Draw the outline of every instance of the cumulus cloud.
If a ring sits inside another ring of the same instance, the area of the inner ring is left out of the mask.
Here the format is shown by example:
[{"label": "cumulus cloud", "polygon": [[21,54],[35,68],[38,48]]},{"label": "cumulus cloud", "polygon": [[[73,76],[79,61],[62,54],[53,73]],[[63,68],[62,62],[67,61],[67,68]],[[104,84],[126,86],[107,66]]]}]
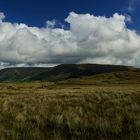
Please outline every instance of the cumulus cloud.
[{"label": "cumulus cloud", "polygon": [[116,13],[111,17],[96,16],[88,14],[78,14],[71,12],[65,20],[66,22],[70,24],[70,29],[66,30],[62,28],[55,28],[55,20],[51,21],[47,21],[47,27],[42,28],[36,27],[29,27],[28,25],[21,23],[20,24],[16,23],[12,24],[13,23],[3,21],[4,18],[4,14],[0,14],[0,21],[1,19],[0,28],[0,68],[11,66],[43,66],[54,65],[64,63],[92,63],[115,64],[121,64],[128,65],[139,66],[140,54],[140,35],[136,33],[136,31],[127,28],[126,23],[128,17],[123,16]]}]

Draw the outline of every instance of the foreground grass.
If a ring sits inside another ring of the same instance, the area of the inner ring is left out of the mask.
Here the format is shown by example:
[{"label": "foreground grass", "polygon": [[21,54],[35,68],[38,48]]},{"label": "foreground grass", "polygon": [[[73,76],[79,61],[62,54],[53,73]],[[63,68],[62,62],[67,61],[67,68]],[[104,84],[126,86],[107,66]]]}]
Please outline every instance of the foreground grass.
[{"label": "foreground grass", "polygon": [[52,84],[44,83],[36,83],[32,84],[27,83],[23,84],[0,84],[0,139],[3,140],[95,140],[140,140],[140,87],[137,85],[127,85],[103,86],[104,87],[98,86],[77,86],[73,87],[67,86],[56,86]]}]

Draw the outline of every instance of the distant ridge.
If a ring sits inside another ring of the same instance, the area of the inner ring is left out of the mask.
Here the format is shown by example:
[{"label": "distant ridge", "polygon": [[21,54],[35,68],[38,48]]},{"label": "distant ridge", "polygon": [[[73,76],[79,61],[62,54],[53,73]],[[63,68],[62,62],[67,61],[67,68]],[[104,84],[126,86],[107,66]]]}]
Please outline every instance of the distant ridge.
[{"label": "distant ridge", "polygon": [[28,79],[29,79],[33,76],[37,74],[39,74],[48,70],[48,68],[41,68],[33,67],[35,68],[25,67],[27,68],[23,67],[18,67],[20,68],[14,67],[16,68],[7,68],[0,70],[0,82],[17,82],[28,81]]},{"label": "distant ridge", "polygon": [[42,68],[32,67],[27,68],[23,67],[19,68],[15,67],[16,68],[7,68],[0,70],[0,82],[19,82],[38,81],[58,81],[65,80],[73,78],[77,78],[87,76],[93,76],[98,74],[102,74],[116,72],[130,72],[135,71],[138,73],[140,73],[140,69],[134,68],[129,66],[115,65],[110,65],[92,64],[63,64],[53,67]]}]

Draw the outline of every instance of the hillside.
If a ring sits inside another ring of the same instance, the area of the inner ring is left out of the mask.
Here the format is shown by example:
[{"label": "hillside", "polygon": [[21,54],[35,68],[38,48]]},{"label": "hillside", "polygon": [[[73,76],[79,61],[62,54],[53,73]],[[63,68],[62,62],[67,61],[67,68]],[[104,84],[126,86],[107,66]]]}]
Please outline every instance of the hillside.
[{"label": "hillside", "polygon": [[8,68],[0,70],[0,82],[16,82],[19,81],[17,82],[25,81],[29,81],[27,80],[34,76],[48,70],[48,68]]},{"label": "hillside", "polygon": [[[108,76],[109,73],[115,75],[115,77],[124,79],[129,77],[133,79],[140,76],[140,70],[135,68],[131,67],[116,65],[109,65],[91,64],[63,64],[50,68],[9,68],[0,70],[0,82],[10,82],[37,81],[59,81],[76,78],[85,78],[89,76],[94,78],[98,77],[98,79],[102,77],[106,78],[106,76],[102,76],[104,75],[106,75]],[[101,75],[99,76],[96,75]]]}]

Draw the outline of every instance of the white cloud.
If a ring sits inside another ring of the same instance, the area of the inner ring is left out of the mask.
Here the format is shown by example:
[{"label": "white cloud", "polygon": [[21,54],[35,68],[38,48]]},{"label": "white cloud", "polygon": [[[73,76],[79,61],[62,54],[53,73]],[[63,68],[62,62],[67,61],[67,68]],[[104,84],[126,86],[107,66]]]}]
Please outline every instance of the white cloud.
[{"label": "white cloud", "polygon": [[132,23],[133,22],[131,16],[127,14],[125,14],[125,21],[128,23]]},{"label": "white cloud", "polygon": [[140,4],[140,0],[129,0],[128,6],[127,9],[129,12],[134,12],[135,11],[137,6]]},{"label": "white cloud", "polygon": [[47,22],[46,20],[46,27],[49,28],[54,28],[56,24],[56,20],[51,20],[53,21],[48,20]]},{"label": "white cloud", "polygon": [[96,63],[117,64],[121,64],[139,66],[140,54],[140,35],[136,33],[136,31],[128,29],[126,26],[127,19],[128,17],[123,16],[116,13],[112,17],[106,18],[108,17],[89,15],[91,14],[77,14],[73,12],[64,20],[70,24],[70,30],[65,30],[61,28],[55,28],[55,22],[47,21],[47,28],[30,27],[24,24],[20,24],[16,23],[14,24],[7,22],[2,21],[4,18],[4,16],[0,16],[1,21],[0,26],[0,66],[1,68],[9,66],[40,66],[53,65],[63,63]]},{"label": "white cloud", "polygon": [[0,21],[2,21],[5,17],[4,13],[2,12],[0,12]]}]

